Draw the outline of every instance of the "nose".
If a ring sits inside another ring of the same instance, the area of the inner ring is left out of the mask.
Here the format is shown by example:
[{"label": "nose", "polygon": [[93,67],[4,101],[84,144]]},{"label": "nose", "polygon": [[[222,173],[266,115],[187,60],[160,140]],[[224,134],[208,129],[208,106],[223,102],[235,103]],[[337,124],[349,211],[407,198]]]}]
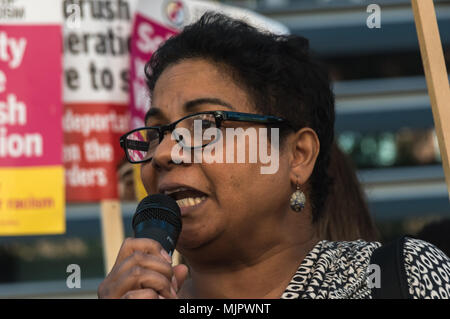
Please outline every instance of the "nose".
[{"label": "nose", "polygon": [[182,157],[179,150],[180,149],[179,145],[177,148],[177,142],[173,136],[171,131],[165,131],[162,139],[160,144],[156,148],[154,155],[151,162],[153,167],[158,170],[170,170],[174,166],[185,162]]}]

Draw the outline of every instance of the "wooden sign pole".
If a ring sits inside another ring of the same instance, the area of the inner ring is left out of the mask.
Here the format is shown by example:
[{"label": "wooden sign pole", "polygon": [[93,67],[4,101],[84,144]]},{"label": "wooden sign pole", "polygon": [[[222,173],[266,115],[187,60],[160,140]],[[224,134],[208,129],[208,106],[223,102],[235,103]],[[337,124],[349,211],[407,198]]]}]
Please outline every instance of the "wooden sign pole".
[{"label": "wooden sign pole", "polygon": [[434,5],[432,0],[411,0],[422,58],[434,120],[442,161],[445,176],[450,199],[450,165],[449,161],[450,155],[450,90],[439,32]]},{"label": "wooden sign pole", "polygon": [[101,203],[101,221],[102,235],[104,259],[105,274],[108,274],[112,268],[114,264],[120,248],[124,240],[124,231],[120,200],[103,200]]}]

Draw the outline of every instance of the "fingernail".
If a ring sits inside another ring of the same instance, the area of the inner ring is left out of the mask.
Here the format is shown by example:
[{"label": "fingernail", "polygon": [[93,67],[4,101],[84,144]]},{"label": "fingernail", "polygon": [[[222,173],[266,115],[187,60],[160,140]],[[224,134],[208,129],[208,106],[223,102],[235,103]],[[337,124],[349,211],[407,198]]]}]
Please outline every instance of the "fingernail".
[{"label": "fingernail", "polygon": [[161,255],[170,263],[172,263],[172,259],[170,255],[163,249],[161,251]]},{"label": "fingernail", "polygon": [[177,295],[174,289],[173,288],[172,286],[170,290],[172,294],[176,297],[177,297]]},{"label": "fingernail", "polygon": [[157,297],[160,299],[166,299],[166,298],[160,295]]},{"label": "fingernail", "polygon": [[172,283],[175,289],[175,291],[178,291],[178,286],[177,281],[174,275],[172,278]]}]

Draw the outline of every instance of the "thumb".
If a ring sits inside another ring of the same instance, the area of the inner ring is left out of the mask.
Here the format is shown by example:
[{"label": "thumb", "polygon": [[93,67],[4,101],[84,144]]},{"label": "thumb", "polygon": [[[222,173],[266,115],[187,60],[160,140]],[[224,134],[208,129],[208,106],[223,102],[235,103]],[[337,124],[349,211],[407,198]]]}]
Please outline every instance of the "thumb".
[{"label": "thumb", "polygon": [[175,287],[176,293],[180,289],[183,284],[185,280],[188,276],[189,271],[187,266],[184,264],[181,264],[174,266],[173,269],[174,276],[172,281]]}]

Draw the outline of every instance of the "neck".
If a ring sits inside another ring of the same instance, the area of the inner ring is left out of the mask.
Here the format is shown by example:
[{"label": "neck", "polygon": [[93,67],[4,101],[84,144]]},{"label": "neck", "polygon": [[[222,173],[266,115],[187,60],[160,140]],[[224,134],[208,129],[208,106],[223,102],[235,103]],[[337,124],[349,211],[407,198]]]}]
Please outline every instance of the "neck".
[{"label": "neck", "polygon": [[[319,240],[308,231],[302,232],[302,229],[297,229],[296,235],[298,240],[287,242],[279,241],[275,244],[269,245],[265,244],[261,249],[249,248],[240,251],[236,248],[231,259],[229,254],[222,254],[223,259],[212,262],[207,262],[186,258],[190,267],[190,277],[180,292],[180,296],[184,298],[258,298],[280,298],[302,261]],[[294,237],[284,236],[284,238],[296,238]],[[307,236],[298,236],[302,233]]]}]

